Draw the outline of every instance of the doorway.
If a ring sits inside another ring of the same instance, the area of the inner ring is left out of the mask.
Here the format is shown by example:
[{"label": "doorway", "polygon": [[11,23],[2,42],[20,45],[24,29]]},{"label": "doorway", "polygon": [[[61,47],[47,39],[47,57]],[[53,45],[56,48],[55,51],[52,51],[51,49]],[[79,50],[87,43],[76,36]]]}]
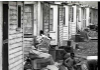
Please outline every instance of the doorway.
[{"label": "doorway", "polygon": [[2,25],[3,29],[3,44],[2,55],[3,55],[2,59],[3,63],[3,68],[2,66],[3,70],[8,70],[8,4],[3,4],[3,27]]}]

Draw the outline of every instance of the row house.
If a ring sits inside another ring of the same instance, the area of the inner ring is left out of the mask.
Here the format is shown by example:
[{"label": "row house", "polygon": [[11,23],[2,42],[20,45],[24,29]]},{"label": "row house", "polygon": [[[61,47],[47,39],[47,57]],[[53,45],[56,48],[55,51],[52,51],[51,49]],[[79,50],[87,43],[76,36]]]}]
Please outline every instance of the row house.
[{"label": "row house", "polygon": [[34,45],[34,40],[35,36],[38,36],[41,29],[42,31],[43,29],[44,33],[50,32],[49,31],[50,19],[50,4],[53,2],[39,1],[25,1],[24,4],[24,57],[26,57],[28,55],[29,51],[30,50],[32,45]]},{"label": "row house", "polygon": [[73,35],[76,35],[78,30],[82,31],[83,30],[88,26],[92,24],[97,24],[98,22],[98,11],[97,7],[92,7],[88,5],[86,5],[80,2],[75,1],[74,3],[74,1],[70,2],[71,1],[63,2],[61,1],[57,2],[55,1],[54,3],[50,5],[50,23],[49,27],[50,25],[50,30],[49,32],[51,37],[53,38],[52,45],[55,45],[64,46],[64,42],[65,44],[67,40],[71,39]]},{"label": "row house", "polygon": [[46,33],[47,32],[49,32],[50,15],[50,5],[52,2],[35,1],[31,2],[27,1],[24,2],[20,1],[1,1],[0,4],[0,10],[1,8],[0,13],[0,47],[1,45],[0,50],[0,70],[23,70],[24,66],[24,59],[25,61],[24,57],[26,57],[29,52],[29,51],[31,48],[31,47],[34,43],[34,36],[35,36],[39,35],[39,31],[42,30]]},{"label": "row house", "polygon": [[15,1],[3,2],[4,1],[0,2],[0,47],[1,45],[0,50],[0,70],[23,70],[23,67],[24,57],[26,57],[29,52],[29,51],[34,43],[34,36],[35,36],[39,35],[39,31],[42,30],[46,33],[48,32],[49,34],[52,38],[51,44],[54,45],[63,46],[64,41],[65,41],[69,40],[72,36],[73,35],[77,34],[78,29],[79,30],[82,30],[87,26],[91,24],[97,24],[98,22],[98,9],[84,5],[80,5],[76,3],[71,3],[63,2],[65,3],[59,2],[41,1],[31,1],[19,2]]},{"label": "row house", "polygon": [[0,1],[0,70],[23,70],[23,61],[24,57],[23,52],[23,34],[24,36],[23,29],[23,23],[24,7],[24,2],[20,1],[21,2],[13,1]]},{"label": "row house", "polygon": [[78,1],[73,2],[75,1],[70,2],[72,1],[63,1],[65,2],[59,1],[61,2],[57,1],[53,2],[49,1],[35,1],[31,2],[33,1],[28,2],[30,1],[25,1],[24,4],[24,8],[25,6],[24,11],[24,53],[26,57],[26,53],[27,55],[30,49],[31,49],[30,46],[32,46],[34,42],[34,37],[32,36],[36,36],[39,35],[39,31],[42,30],[46,33],[47,32],[48,32],[50,37],[52,37],[52,39],[51,44],[57,46],[57,45],[60,46],[64,46],[64,42],[65,44],[67,40],[71,39],[73,35],[76,35],[78,30],[82,31],[83,30],[88,26],[91,24],[97,24],[98,22],[98,9],[96,8],[90,7],[89,5],[85,5],[85,3],[82,3]]}]

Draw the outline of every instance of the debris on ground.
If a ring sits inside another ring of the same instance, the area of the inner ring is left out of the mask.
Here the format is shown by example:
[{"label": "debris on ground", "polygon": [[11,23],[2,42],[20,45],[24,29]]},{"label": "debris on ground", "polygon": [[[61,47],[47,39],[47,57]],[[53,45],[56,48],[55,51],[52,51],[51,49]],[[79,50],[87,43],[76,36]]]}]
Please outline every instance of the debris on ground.
[{"label": "debris on ground", "polygon": [[98,42],[96,41],[91,41],[87,42],[78,42],[79,46],[81,46],[83,47],[79,50],[75,50],[76,55],[77,54],[81,54],[79,55],[83,54],[82,55],[90,56],[94,56],[98,55]]}]

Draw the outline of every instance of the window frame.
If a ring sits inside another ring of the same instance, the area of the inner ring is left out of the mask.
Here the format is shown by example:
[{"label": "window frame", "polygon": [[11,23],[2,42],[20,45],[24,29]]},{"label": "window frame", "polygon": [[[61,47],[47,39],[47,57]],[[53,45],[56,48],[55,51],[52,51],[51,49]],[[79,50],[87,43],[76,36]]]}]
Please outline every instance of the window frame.
[{"label": "window frame", "polygon": [[[26,12],[25,9],[24,7],[24,14],[25,16],[25,13],[31,13],[32,17],[31,15],[31,19],[32,29],[32,32],[30,33],[25,33],[25,27],[27,26],[24,26],[24,37],[27,38],[27,37],[30,38],[34,35],[34,15],[33,17],[34,13],[34,5],[32,4],[25,4],[25,6],[23,7],[28,6],[32,7],[31,8],[31,12]],[[24,17],[24,22],[26,20]],[[24,23],[24,25],[25,25],[25,24]]]},{"label": "window frame", "polygon": [[[53,19],[54,12],[53,11],[55,10],[53,8],[50,8],[50,24],[49,24],[49,29],[50,31],[53,31],[53,25],[54,23],[53,23],[54,19]],[[52,10],[52,17],[51,17],[51,10]],[[52,25],[52,30],[50,26]],[[52,20],[52,24],[51,24],[51,20]],[[52,18],[52,19],[51,18]]]}]

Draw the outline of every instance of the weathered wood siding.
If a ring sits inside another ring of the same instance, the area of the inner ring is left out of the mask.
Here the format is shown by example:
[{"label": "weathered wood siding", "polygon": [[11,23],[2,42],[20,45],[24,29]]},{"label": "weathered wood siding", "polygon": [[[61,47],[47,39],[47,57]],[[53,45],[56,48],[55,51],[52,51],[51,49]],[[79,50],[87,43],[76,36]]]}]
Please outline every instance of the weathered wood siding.
[{"label": "weathered wood siding", "polygon": [[[23,3],[21,2],[9,2],[9,54],[8,52],[9,56],[9,70],[23,70]],[[19,31],[16,31],[16,30],[18,27],[18,3],[21,7],[21,27]]]},{"label": "weathered wood siding", "polygon": [[68,40],[68,26],[64,26],[63,29],[63,40]]},{"label": "weathered wood siding", "polygon": [[62,46],[63,44],[63,22],[64,24],[63,17],[63,6],[59,6],[58,8],[59,12],[58,16],[59,18],[58,22],[59,24],[59,31],[58,29],[59,33],[58,31],[59,35],[59,40],[58,38],[59,42],[59,46]]},{"label": "weathered wood siding", "polygon": [[70,31],[71,35],[75,35],[76,33],[76,24],[74,22],[70,22]]},{"label": "weathered wood siding", "polygon": [[27,57],[31,48],[31,47],[33,44],[33,38],[24,38],[24,57]]}]

